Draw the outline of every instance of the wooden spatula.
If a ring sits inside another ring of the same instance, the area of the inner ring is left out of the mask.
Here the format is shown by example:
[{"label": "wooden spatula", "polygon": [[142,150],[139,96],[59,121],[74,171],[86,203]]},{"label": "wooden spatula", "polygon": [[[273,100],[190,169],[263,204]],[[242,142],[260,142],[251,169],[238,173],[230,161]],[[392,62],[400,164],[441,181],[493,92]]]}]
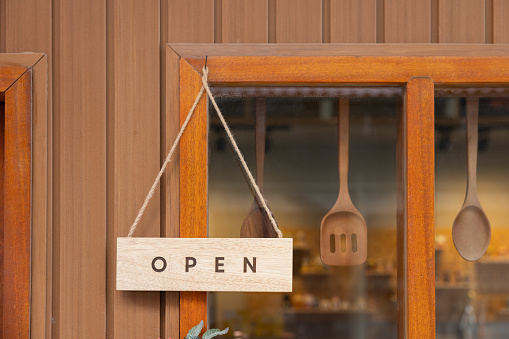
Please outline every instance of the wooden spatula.
[{"label": "wooden spatula", "polygon": [[[261,203],[257,201],[256,195],[247,217],[245,218],[241,227],[240,236],[243,238],[277,238],[278,236],[270,220],[265,211],[262,207]],[[266,98],[256,98],[255,133],[256,168],[256,183],[263,196],[263,175],[265,151],[266,125],[265,121],[266,117]]]},{"label": "wooden spatula", "polygon": [[364,263],[367,256],[367,227],[364,219],[352,202],[349,194],[348,187],[349,133],[349,98],[340,98],[339,107],[338,130],[339,138],[339,176],[340,186],[338,198],[335,204],[322,220],[320,233],[320,249],[321,259],[324,264],[337,266],[356,265]]}]

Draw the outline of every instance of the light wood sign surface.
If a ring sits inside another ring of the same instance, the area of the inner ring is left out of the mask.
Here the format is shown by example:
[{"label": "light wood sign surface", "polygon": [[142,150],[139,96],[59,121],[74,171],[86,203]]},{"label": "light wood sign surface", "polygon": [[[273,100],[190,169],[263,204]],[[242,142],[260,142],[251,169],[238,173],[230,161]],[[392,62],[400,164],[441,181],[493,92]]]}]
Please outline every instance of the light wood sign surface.
[{"label": "light wood sign surface", "polygon": [[292,292],[293,239],[263,238],[117,238],[117,290],[154,291],[223,291],[266,292]]}]

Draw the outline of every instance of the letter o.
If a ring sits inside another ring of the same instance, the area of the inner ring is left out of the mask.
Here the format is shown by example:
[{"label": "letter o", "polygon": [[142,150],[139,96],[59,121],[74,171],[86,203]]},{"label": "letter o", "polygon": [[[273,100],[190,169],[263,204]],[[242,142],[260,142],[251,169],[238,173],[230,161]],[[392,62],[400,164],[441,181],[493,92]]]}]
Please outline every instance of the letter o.
[{"label": "letter o", "polygon": [[[166,260],[162,257],[155,257],[152,262],[152,269],[156,272],[161,272],[165,270],[167,266],[167,264]],[[157,260],[161,260],[163,263],[163,267],[161,268],[160,269],[156,268],[155,264]]]}]

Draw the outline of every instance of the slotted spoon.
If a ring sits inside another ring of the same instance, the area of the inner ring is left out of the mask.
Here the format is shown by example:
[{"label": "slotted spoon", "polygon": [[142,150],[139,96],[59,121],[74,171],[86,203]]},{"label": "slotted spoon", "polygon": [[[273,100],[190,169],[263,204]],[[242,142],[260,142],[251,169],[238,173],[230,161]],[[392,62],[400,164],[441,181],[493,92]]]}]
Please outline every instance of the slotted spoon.
[{"label": "slotted spoon", "polygon": [[367,227],[364,219],[352,203],[348,189],[349,130],[349,98],[340,98],[339,105],[338,132],[338,136],[339,179],[340,185],[338,198],[334,206],[325,216],[322,220],[320,232],[320,249],[321,259],[324,264],[337,266],[358,265],[365,262],[367,255]]}]

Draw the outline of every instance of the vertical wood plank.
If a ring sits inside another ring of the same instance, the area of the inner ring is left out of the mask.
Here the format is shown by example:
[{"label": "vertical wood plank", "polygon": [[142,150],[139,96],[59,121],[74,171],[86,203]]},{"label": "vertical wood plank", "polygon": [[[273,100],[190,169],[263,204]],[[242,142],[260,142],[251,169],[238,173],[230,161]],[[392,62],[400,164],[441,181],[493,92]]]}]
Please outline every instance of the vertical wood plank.
[{"label": "vertical wood plank", "polygon": [[[5,156],[4,152],[5,146],[5,110],[4,93],[2,93],[2,99],[0,102],[0,192],[4,192],[4,172]],[[4,300],[3,294],[4,288],[4,243],[4,194],[0,194],[0,267],[3,267],[0,270],[0,305],[4,304],[3,300]],[[0,332],[3,337],[3,305],[0,309]]]},{"label": "vertical wood plank", "polygon": [[171,0],[167,0],[168,15],[167,19],[168,27],[168,40],[163,42],[188,42],[205,43],[214,41],[214,28],[214,2],[210,0],[195,0],[191,1]]},{"label": "vertical wood plank", "polygon": [[271,43],[275,43],[276,41],[276,0],[268,0],[268,42]]},{"label": "vertical wood plank", "polygon": [[6,0],[0,0],[0,53],[5,53],[6,35]]},{"label": "vertical wood plank", "polygon": [[52,1],[24,0],[2,0],[5,18],[2,24],[7,33],[4,43],[4,51],[9,53],[20,52],[39,52],[46,53],[46,57],[35,65],[31,64],[26,66],[34,68],[34,80],[33,84],[34,96],[37,100],[34,104],[34,115],[33,184],[33,190],[34,198],[33,202],[32,235],[32,275],[31,318],[32,338],[51,337],[51,296],[52,292],[51,277],[52,215],[51,211],[52,207],[51,142],[51,113],[51,105],[52,85],[51,62],[52,48]]},{"label": "vertical wood plank", "polygon": [[493,17],[494,13],[493,12],[493,6],[494,0],[485,0],[485,41],[483,42],[491,44],[493,43],[493,28],[494,30]]},{"label": "vertical wood plank", "polygon": [[51,53],[52,41],[52,1],[22,0],[5,0],[6,23],[5,21],[6,29],[5,52],[28,52]]},{"label": "vertical wood plank", "polygon": [[427,43],[431,42],[431,0],[385,0],[385,16],[384,20],[385,24],[385,43]]},{"label": "vertical wood plank", "polygon": [[[180,143],[180,238],[207,238],[207,173],[208,169],[207,150],[208,139],[207,130],[207,102],[205,94],[196,108],[192,118],[189,123]],[[206,325],[207,307],[207,292],[180,292],[180,338],[184,338],[190,328],[197,325],[202,319]],[[202,85],[201,76],[184,60],[180,60],[180,125],[184,122]]]},{"label": "vertical wood plank", "polygon": [[4,222],[4,235],[3,244],[4,254],[2,267],[4,271],[3,282],[3,338],[29,338],[30,318],[30,276],[31,214],[31,187],[32,127],[31,70],[28,70],[5,92],[5,103],[4,179],[4,208],[3,212]]},{"label": "vertical wood plank", "polygon": [[276,43],[322,43],[322,0],[276,0]]},{"label": "vertical wood plank", "polygon": [[48,109],[48,57],[44,56],[34,65],[32,86],[33,94],[33,131],[32,169],[33,167],[32,188],[33,199],[32,204],[32,264],[31,301],[31,339],[51,337],[52,293],[51,273],[52,263],[51,247],[52,229],[52,216],[51,212],[52,198],[52,155],[51,144],[52,140],[51,113]]},{"label": "vertical wood plank", "polygon": [[264,43],[268,42],[268,0],[262,0],[254,1],[248,0],[222,0],[222,38],[221,43]]},{"label": "vertical wood plank", "polygon": [[[107,290],[107,338],[158,338],[160,334],[160,292],[124,292],[116,291],[115,267],[116,259],[116,238],[126,236],[160,169],[160,65],[159,24],[160,16],[158,0],[134,1],[116,0],[109,2],[108,13],[108,78],[107,89],[108,93],[107,170],[108,185],[107,252],[108,257]],[[152,198],[133,236],[148,237],[160,237],[160,194],[158,190]]]},{"label": "vertical wood plank", "polygon": [[54,287],[53,304],[53,336],[57,338],[104,338],[106,325],[106,243],[105,239],[106,229],[106,8],[104,0],[54,0],[53,5],[53,44],[54,132],[54,235],[53,248],[54,261],[53,280]]},{"label": "vertical wood plank", "polygon": [[509,2],[505,0],[493,0],[493,8],[492,6],[493,14],[493,43],[504,44],[509,43],[509,20],[506,19],[509,18]]},{"label": "vertical wood plank", "polygon": [[376,43],[376,0],[331,0],[330,5],[330,42],[335,43]]},{"label": "vertical wood plank", "polygon": [[[165,73],[162,79],[165,79],[162,121],[162,140],[164,152],[168,152],[172,145],[179,131],[180,123],[180,107],[179,98],[180,78],[179,74],[180,68],[180,57],[166,44],[166,52]],[[168,164],[165,175],[163,175],[161,184],[164,189],[164,193],[161,200],[162,201],[161,208],[163,224],[161,236],[166,237],[180,237],[179,218],[180,220],[179,198],[180,194],[179,187],[179,152],[175,152],[173,160]],[[178,338],[180,334],[179,315],[180,296],[179,292],[163,292],[164,307],[162,317],[162,331],[161,338]],[[161,156],[166,158],[166,153]]]},{"label": "vertical wood plank", "polygon": [[406,307],[407,313],[406,324],[408,338],[435,338],[435,264],[434,241],[435,237],[434,222],[434,96],[434,82],[429,78],[411,78],[407,84],[405,98],[404,153],[405,181],[405,216],[406,224],[405,249],[407,254],[406,267]]},{"label": "vertical wood plank", "polygon": [[[163,43],[169,42],[210,43],[214,42],[214,1],[206,0],[189,1],[171,0],[161,0],[161,38]],[[162,91],[161,124],[162,128],[161,135],[161,159],[165,158],[171,147],[180,129],[180,58],[167,46],[166,51],[166,62],[162,62]],[[176,151],[175,157],[169,164],[165,173],[162,178],[161,184],[164,189],[161,201],[162,224],[161,229],[161,235],[167,237],[180,237],[180,192],[179,153]],[[180,338],[180,292],[164,292],[162,296],[163,303],[161,319],[162,321],[161,338]],[[206,310],[206,304],[202,307]]]},{"label": "vertical wood plank", "polygon": [[439,0],[439,43],[485,43],[485,0]]}]

